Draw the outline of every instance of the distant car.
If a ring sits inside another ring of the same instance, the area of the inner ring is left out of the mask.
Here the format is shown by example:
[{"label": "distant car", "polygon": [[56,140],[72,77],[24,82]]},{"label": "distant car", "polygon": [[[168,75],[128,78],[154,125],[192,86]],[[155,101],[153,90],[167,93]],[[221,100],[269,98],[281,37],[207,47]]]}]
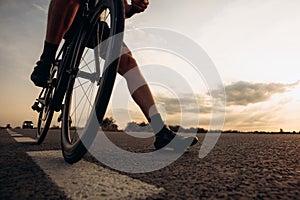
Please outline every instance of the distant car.
[{"label": "distant car", "polygon": [[31,121],[24,121],[22,127],[23,129],[30,128],[28,129],[33,129],[33,122]]}]

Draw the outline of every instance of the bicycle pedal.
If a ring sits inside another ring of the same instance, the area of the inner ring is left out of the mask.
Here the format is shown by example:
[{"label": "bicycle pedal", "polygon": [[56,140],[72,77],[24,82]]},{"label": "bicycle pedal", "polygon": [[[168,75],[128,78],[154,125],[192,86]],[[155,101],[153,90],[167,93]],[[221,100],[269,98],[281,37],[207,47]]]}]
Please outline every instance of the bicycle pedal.
[{"label": "bicycle pedal", "polygon": [[33,110],[38,112],[38,113],[42,111],[42,110],[39,106],[39,102],[35,102],[33,106],[32,107]]},{"label": "bicycle pedal", "polygon": [[43,105],[45,105],[46,102],[44,98],[35,99],[38,101],[36,103],[38,104],[39,103]]}]

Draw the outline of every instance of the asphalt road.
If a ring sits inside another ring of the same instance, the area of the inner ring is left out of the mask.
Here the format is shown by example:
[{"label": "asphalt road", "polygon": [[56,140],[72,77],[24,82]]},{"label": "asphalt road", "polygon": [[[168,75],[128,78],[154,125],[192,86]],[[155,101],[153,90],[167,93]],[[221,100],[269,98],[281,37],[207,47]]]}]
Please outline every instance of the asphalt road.
[{"label": "asphalt road", "polygon": [[[33,144],[34,130],[26,130],[20,129],[7,131],[3,129],[0,133],[0,199],[300,199],[300,135],[285,135],[231,134],[222,134],[214,149],[203,160],[198,157],[201,142],[188,150],[185,154],[172,164],[162,169],[153,172],[133,174],[113,170],[97,161],[94,157],[88,154],[79,162],[73,165],[65,164],[60,151],[60,130],[51,130],[43,144],[38,146]],[[110,139],[123,149],[136,152],[147,152],[153,150],[152,138],[138,140],[121,133],[108,133]],[[202,142],[204,135],[199,135]]]}]

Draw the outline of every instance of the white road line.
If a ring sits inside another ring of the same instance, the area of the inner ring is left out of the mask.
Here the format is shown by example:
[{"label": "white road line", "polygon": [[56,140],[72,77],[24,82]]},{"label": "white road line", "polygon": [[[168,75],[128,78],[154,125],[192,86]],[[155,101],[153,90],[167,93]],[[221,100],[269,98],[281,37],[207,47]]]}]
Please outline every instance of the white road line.
[{"label": "white road line", "polygon": [[6,130],[10,135],[13,134],[17,134],[17,132],[15,132],[9,129],[6,129]]},{"label": "white road line", "polygon": [[68,164],[64,161],[60,151],[40,151],[36,152],[26,152],[44,171],[65,193],[69,197],[75,199],[144,199],[153,195],[164,192],[164,188],[158,188],[154,186],[132,178],[107,169],[95,164],[88,162],[82,160],[72,165]]},{"label": "white road line", "polygon": [[32,143],[37,141],[29,137],[15,137],[13,138],[16,142],[23,143]]},{"label": "white road line", "polygon": [[22,137],[24,135],[17,133],[11,133],[10,135],[13,137]]},{"label": "white road line", "polygon": [[9,130],[11,129],[6,129],[8,133],[12,136],[15,141],[21,143],[29,143],[36,142],[35,140],[29,137],[22,137],[23,135],[16,132]]}]

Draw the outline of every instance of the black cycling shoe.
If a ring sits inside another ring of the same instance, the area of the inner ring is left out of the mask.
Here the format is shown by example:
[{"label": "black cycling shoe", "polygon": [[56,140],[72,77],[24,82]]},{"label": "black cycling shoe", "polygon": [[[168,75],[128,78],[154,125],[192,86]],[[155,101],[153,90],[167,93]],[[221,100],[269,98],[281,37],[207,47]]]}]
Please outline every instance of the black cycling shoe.
[{"label": "black cycling shoe", "polygon": [[192,136],[186,137],[178,135],[169,129],[165,127],[156,135],[156,136],[154,144],[156,150],[160,149],[164,147],[170,143],[169,147],[173,148],[176,150],[184,150],[190,146],[191,146],[195,145],[198,141],[198,139],[196,136]]},{"label": "black cycling shoe", "polygon": [[46,60],[41,60],[36,63],[37,65],[34,69],[31,75],[31,79],[36,86],[41,87],[47,87],[47,84],[50,77],[50,74],[51,62],[50,62]]}]

